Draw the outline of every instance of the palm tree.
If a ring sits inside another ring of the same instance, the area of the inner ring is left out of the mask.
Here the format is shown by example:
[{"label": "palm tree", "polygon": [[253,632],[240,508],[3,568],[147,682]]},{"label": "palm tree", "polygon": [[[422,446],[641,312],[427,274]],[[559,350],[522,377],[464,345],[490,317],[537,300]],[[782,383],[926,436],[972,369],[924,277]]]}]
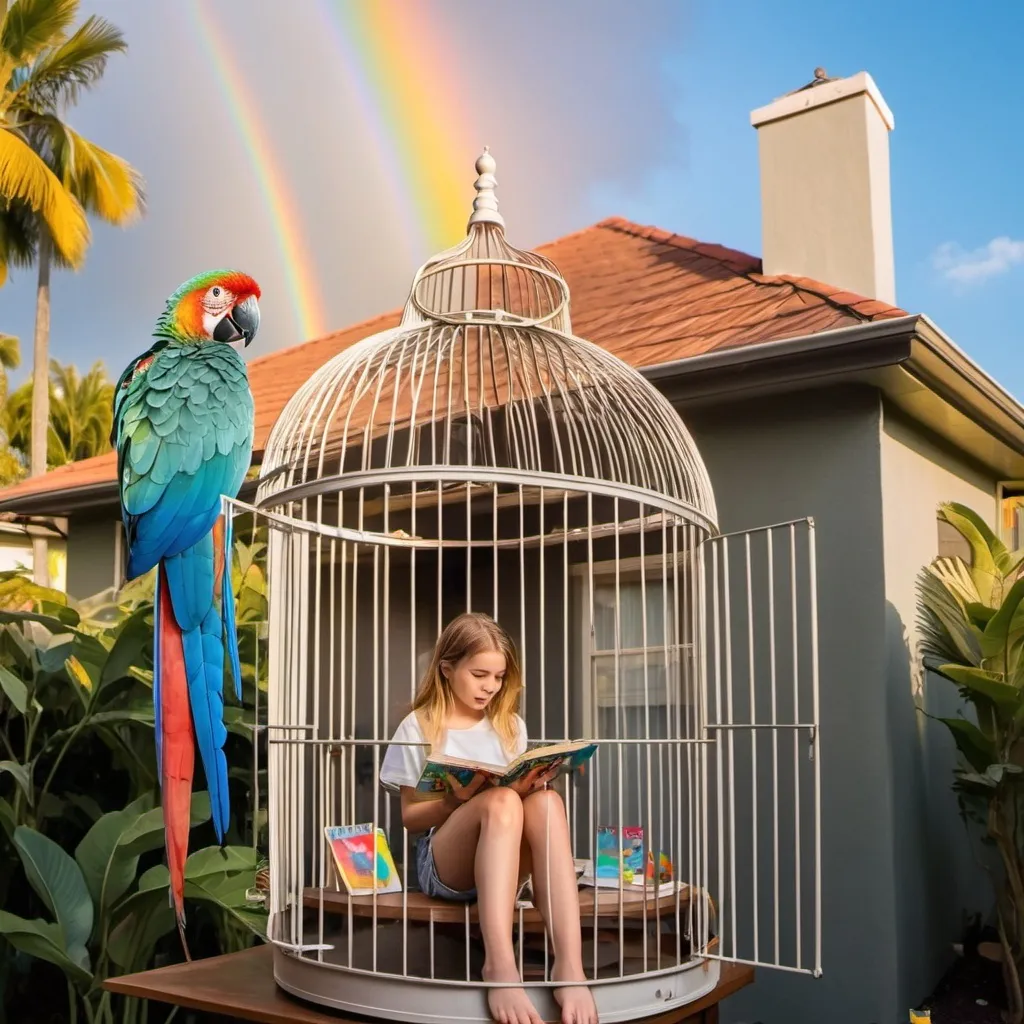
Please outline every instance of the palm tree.
[{"label": "palm tree", "polygon": [[[29,49],[25,40],[39,40],[32,57],[19,63],[14,59],[6,91],[13,94],[7,102],[8,120],[81,210],[121,227],[140,215],[144,207],[142,178],[126,161],[75,132],[64,120],[65,109],[75,104],[82,90],[98,83],[110,55],[128,49],[120,30],[101,17],[89,16],[73,34],[67,35],[78,13],[79,0],[17,0],[7,12],[0,34],[0,53],[5,52],[4,33],[12,22],[11,37],[20,41],[12,52],[23,53]],[[37,301],[33,351],[34,371],[30,476],[46,472],[49,437],[49,389],[50,278],[52,265],[76,267],[76,256],[60,243],[51,223],[39,208],[26,227],[23,201],[8,200],[10,215],[6,230],[0,228],[0,244],[6,236],[9,258],[24,258],[24,243],[33,241],[38,270]],[[45,541],[36,541],[35,565],[46,566]],[[45,586],[45,579],[37,574],[37,582]],[[15,240],[23,243],[18,251]]]},{"label": "palm tree", "polygon": [[[29,142],[26,133],[31,124],[29,98],[75,86],[87,85],[102,74],[105,57],[81,35],[90,22],[69,38],[68,33],[77,14],[78,0],[0,0],[0,221],[13,211],[24,222],[25,211],[42,220],[57,251],[72,267],[81,265],[89,240],[89,229],[84,209]],[[6,280],[8,264],[25,260],[24,238],[11,240],[9,231],[0,226],[0,287]],[[89,36],[95,35],[95,27],[89,27]],[[91,57],[82,52],[92,50]]]},{"label": "palm tree", "polygon": [[[102,362],[96,362],[84,376],[72,365],[63,365],[52,359],[48,383],[51,416],[47,437],[47,460],[48,469],[101,454],[110,449],[109,437],[112,421],[113,385]],[[24,450],[29,446],[31,436],[34,381],[29,380],[11,394],[3,416],[3,425],[12,446]]]},{"label": "palm tree", "polygon": [[[6,408],[9,387],[8,370],[17,369],[21,360],[19,339],[14,336],[0,333],[0,417]],[[4,429],[0,425],[0,486],[5,486],[15,482],[24,475],[24,460],[11,445]]]},{"label": "palm tree", "polygon": [[83,377],[74,365],[63,366],[54,360],[51,365],[51,378],[53,385],[51,428],[60,445],[60,457],[65,463],[101,454],[110,449],[110,435],[112,426],[114,385],[107,376],[103,363],[97,361]]},{"label": "palm tree", "polygon": [[7,371],[18,368],[21,360],[20,347],[20,342],[17,337],[0,332],[0,409],[2,409],[7,397],[9,384]]}]

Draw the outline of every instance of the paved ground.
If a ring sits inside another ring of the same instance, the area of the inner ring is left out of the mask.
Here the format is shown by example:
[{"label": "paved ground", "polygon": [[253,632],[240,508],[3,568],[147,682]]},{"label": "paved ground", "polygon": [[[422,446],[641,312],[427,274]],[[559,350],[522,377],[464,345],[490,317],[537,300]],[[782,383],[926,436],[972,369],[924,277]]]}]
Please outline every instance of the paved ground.
[{"label": "paved ground", "polygon": [[932,1024],[1001,1024],[1001,1012],[1005,1005],[1002,976],[1000,964],[975,956],[958,959],[933,994],[922,1007],[931,1009]]}]

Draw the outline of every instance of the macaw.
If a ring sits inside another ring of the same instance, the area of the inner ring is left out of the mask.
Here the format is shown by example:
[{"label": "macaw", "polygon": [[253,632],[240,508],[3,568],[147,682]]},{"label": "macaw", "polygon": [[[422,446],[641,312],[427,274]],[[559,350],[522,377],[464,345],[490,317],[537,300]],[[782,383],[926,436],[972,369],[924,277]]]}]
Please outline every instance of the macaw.
[{"label": "macaw", "polygon": [[116,384],[111,442],[117,452],[120,501],[127,548],[126,580],[134,579],[156,567],[153,691],[157,756],[171,894],[179,929],[184,938],[184,869],[187,853],[195,746],[199,748],[211,801],[212,821],[221,845],[230,822],[223,691],[225,653],[229,654],[238,699],[242,691],[231,582],[231,518],[222,516],[222,496],[236,497],[250,464],[254,434],[254,404],[241,351],[252,342],[259,325],[259,286],[251,277],[238,271],[219,270],[197,275],[172,293],[155,325],[153,345],[129,364]]}]

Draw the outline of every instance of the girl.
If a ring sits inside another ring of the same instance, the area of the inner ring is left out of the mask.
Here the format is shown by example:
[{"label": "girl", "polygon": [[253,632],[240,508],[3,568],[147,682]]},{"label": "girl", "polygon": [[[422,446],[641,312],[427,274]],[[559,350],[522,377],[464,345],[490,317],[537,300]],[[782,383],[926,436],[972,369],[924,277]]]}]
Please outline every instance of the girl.
[{"label": "girl", "polygon": [[[519,885],[532,873],[534,903],[543,915],[554,948],[553,981],[584,982],[578,892],[565,811],[559,795],[547,787],[543,767],[534,770],[513,787],[484,786],[485,777],[479,773],[463,788],[449,776],[454,791],[441,800],[417,801],[412,797],[427,756],[423,746],[399,746],[424,742],[447,754],[505,766],[527,747],[526,726],[517,712],[522,684],[515,647],[506,632],[486,615],[465,613],[452,620],[441,633],[410,713],[399,725],[384,757],[379,779],[384,786],[400,791],[403,821],[410,832],[426,832],[415,847],[419,886],[427,896],[458,901],[478,900],[479,921],[485,948],[484,981],[504,983],[520,982],[512,941],[514,908]],[[522,987],[498,987],[487,990],[491,1013],[500,1024],[541,1024],[541,1018]],[[568,984],[554,990],[565,1024],[597,1024],[597,1011],[589,987]]]}]

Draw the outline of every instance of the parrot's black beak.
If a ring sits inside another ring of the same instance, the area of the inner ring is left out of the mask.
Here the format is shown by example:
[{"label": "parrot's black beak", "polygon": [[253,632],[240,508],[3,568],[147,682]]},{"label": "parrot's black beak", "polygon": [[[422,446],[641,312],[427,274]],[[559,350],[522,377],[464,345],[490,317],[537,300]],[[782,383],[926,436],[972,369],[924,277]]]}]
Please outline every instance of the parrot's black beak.
[{"label": "parrot's black beak", "polygon": [[242,335],[246,346],[251,343],[258,330],[260,321],[260,312],[256,296],[251,296],[242,303],[234,307],[232,316],[238,329]]},{"label": "parrot's black beak", "polygon": [[216,326],[213,333],[214,340],[231,344],[242,340],[245,347],[251,342],[258,330],[260,319],[259,308],[255,296],[251,296],[247,299],[234,307],[229,314],[225,315]]}]

